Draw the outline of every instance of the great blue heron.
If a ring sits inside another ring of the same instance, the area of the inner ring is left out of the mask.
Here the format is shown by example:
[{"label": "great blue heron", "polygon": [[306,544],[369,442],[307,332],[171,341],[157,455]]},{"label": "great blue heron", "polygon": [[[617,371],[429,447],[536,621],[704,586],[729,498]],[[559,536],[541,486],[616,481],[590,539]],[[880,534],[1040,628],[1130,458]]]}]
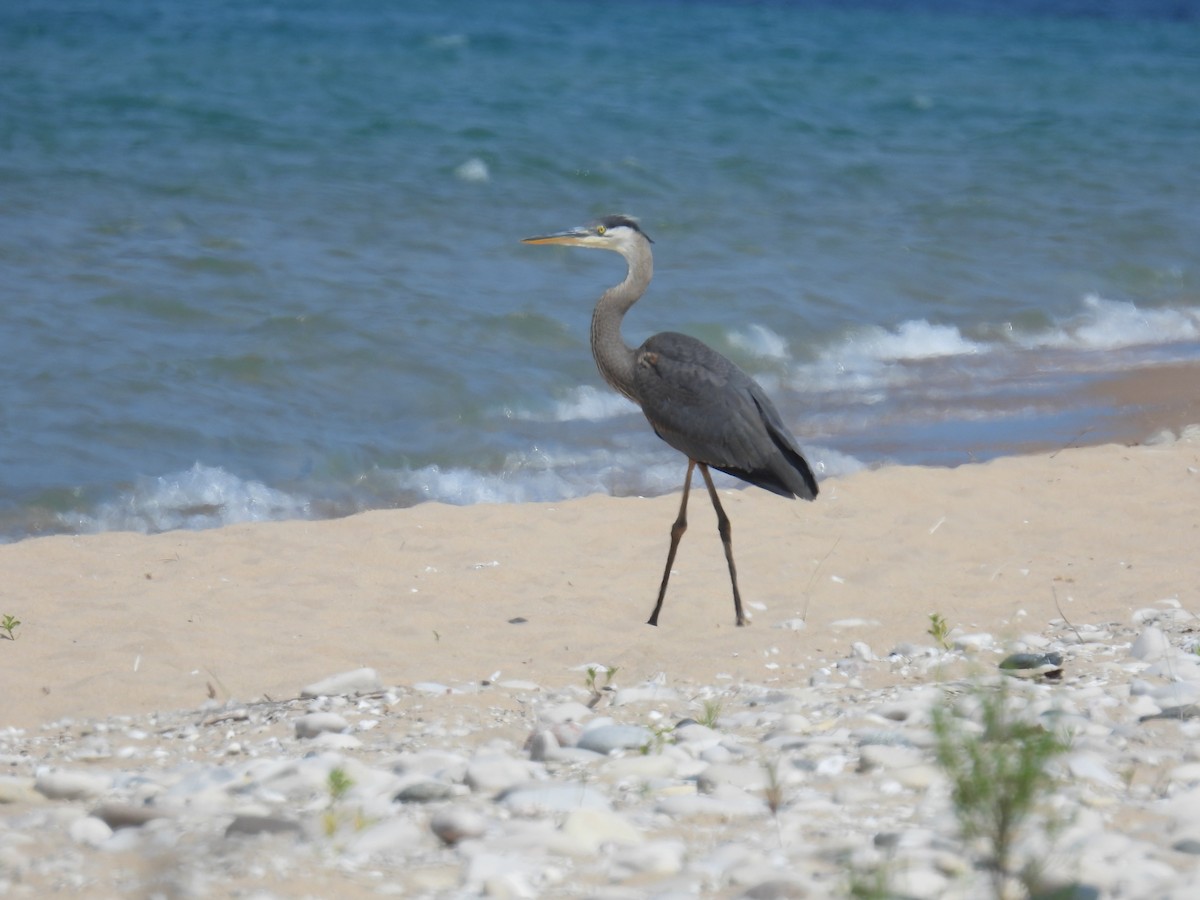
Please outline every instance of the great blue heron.
[{"label": "great blue heron", "polygon": [[625,344],[620,333],[622,318],[644,293],[653,275],[651,242],[634,219],[623,216],[608,216],[587,225],[562,232],[523,239],[529,244],[558,244],[615,251],[625,258],[629,268],[624,281],[604,292],[596,304],[591,323],[591,348],[600,373],[613,388],[639,405],[657,435],[689,459],[678,516],[671,529],[670,546],[657,601],[647,624],[657,625],[678,544],[687,527],[686,511],[693,471],[698,466],[714,507],[731,579],[737,626],[747,625],[738,588],[729,521],[719,500],[708,468],[714,468],[788,498],[814,499],[818,492],[817,482],[799,447],[761,386],[731,361],[695,338],[669,331],[651,336],[636,351]]}]

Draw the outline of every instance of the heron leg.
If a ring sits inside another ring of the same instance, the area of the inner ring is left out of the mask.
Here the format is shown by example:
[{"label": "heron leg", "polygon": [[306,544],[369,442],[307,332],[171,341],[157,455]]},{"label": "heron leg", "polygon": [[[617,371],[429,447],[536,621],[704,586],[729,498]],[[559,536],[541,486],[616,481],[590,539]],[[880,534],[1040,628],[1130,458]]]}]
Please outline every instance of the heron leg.
[{"label": "heron leg", "polygon": [[672,567],[680,540],[687,528],[686,511],[693,471],[697,463],[693,460],[689,459],[678,516],[671,529],[671,540],[665,568],[655,607],[647,623],[657,627],[660,612],[663,604]]},{"label": "heron leg", "polygon": [[744,615],[736,575],[736,569],[732,549],[731,524],[723,509],[709,471],[708,466],[701,463],[699,467],[717,516],[719,533],[723,544],[730,574],[736,617],[736,625],[740,627],[748,624]]}]

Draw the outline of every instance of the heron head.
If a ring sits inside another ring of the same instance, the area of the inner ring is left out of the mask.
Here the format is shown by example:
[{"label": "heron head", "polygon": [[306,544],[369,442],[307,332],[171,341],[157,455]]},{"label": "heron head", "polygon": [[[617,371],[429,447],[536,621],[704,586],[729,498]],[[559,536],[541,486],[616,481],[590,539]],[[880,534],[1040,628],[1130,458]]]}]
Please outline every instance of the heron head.
[{"label": "heron head", "polygon": [[533,244],[554,244],[611,250],[624,254],[640,241],[652,242],[650,238],[642,232],[636,220],[625,215],[609,215],[588,224],[561,232],[540,236],[525,238],[523,242]]}]

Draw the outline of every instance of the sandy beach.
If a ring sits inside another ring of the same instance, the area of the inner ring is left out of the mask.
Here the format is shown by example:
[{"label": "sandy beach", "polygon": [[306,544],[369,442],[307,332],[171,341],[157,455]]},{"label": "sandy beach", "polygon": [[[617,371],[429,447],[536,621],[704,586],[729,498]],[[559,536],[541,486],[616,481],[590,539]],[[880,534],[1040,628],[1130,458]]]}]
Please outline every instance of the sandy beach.
[{"label": "sandy beach", "polygon": [[[866,748],[880,722],[903,719],[912,748],[927,747],[929,690],[1016,649],[1067,649],[1071,676],[1044,701],[1071,704],[1100,737],[1080,751],[1083,787],[1055,802],[1092,813],[1078,847],[1107,847],[1096,835],[1148,854],[1144,868],[1104,867],[1080,848],[1066,877],[1102,886],[1101,896],[1184,896],[1194,868],[1177,819],[1150,813],[1195,782],[1186,766],[1193,725],[1181,721],[1148,743],[1137,722],[1171,705],[1173,680],[1143,671],[1166,650],[1190,660],[1200,499],[1200,440],[1187,367],[1137,375],[1153,401],[1123,424],[1149,443],[1067,447],[951,469],[893,466],[824,481],[817,503],[789,502],[755,489],[724,492],[751,627],[737,629],[715,521],[702,491],[696,494],[659,627],[646,626],[679,496],[460,508],[431,504],[334,520],[255,524],[208,531],[36,538],[0,547],[1,612],[20,620],[12,640],[0,640],[5,692],[0,724],[7,774],[0,782],[0,884],[22,896],[48,889],[120,897],[165,878],[152,867],[122,882],[120,862],[169,845],[173,897],[258,887],[269,896],[369,896],[398,891],[434,896],[645,896],[699,888],[711,896],[839,896],[845,848],[909,828],[926,836],[902,867],[909,896],[978,896],[963,855],[948,859],[934,835],[953,832],[935,774],[880,781]],[[515,784],[608,783],[610,767],[634,763],[573,747],[548,752],[532,737],[551,727],[568,746],[582,728],[567,708],[672,745],[657,759],[676,760],[629,793],[621,780],[596,802],[619,837],[577,838],[578,810],[505,806]],[[761,785],[713,782],[719,759],[748,757],[754,747],[780,747],[806,791],[776,819],[781,849],[770,850]],[[383,798],[363,799],[353,828],[312,812],[327,774],[346,768],[363,784],[384,779]],[[442,814],[399,803],[415,746],[457,761],[456,775],[438,774]],[[645,729],[691,718],[714,696],[727,706],[714,751]],[[367,695],[297,700],[304,685],[365,666],[379,678]],[[257,787],[270,766],[324,766],[297,797]],[[631,693],[604,715],[579,705],[590,696],[589,666]],[[212,760],[205,776],[244,785],[211,808],[212,783],[172,800],[195,776],[198,754]],[[1143,627],[1162,613],[1164,649],[1126,663]],[[477,773],[500,745],[520,776],[497,782]],[[850,797],[876,803],[878,792],[926,799],[859,816]],[[223,840],[261,831],[215,871],[203,861]],[[957,643],[941,657],[928,632],[933,612],[945,618]],[[755,860],[715,872],[709,854],[736,845]],[[831,797],[845,832],[821,829]],[[457,814],[470,841],[438,831]],[[682,807],[678,791],[694,794],[712,807]],[[543,868],[557,853],[575,861],[565,869]],[[792,713],[755,712],[784,698]],[[686,821],[714,823],[702,841]],[[334,721],[305,729],[309,714]],[[1116,703],[1126,718],[1096,711]],[[1124,784],[1116,772],[1147,773]]]},{"label": "sandy beach", "polygon": [[[817,503],[788,502],[756,490],[725,492],[741,583],[754,623],[737,630],[715,520],[702,492],[693,497],[689,530],[682,543],[659,628],[647,625],[679,496],[624,500],[598,496],[562,503],[459,508],[432,504],[329,521],[256,524],[209,531],[40,538],[0,547],[4,612],[21,620],[16,640],[0,643],[8,682],[2,724],[29,728],[55,719],[190,708],[208,699],[280,698],[328,673],[369,664],[390,684],[432,679],[456,684],[500,677],[568,682],[587,664],[617,666],[632,680],[664,671],[705,682],[719,675],[787,683],[817,659],[860,639],[885,652],[895,642],[925,640],[930,612],[961,628],[1015,635],[1031,620],[1121,621],[1134,609],[1168,596],[1192,603],[1200,449],[1187,441],[1154,446],[1073,448],[952,469],[890,467],[825,482]],[[862,620],[849,635],[844,620]]]}]

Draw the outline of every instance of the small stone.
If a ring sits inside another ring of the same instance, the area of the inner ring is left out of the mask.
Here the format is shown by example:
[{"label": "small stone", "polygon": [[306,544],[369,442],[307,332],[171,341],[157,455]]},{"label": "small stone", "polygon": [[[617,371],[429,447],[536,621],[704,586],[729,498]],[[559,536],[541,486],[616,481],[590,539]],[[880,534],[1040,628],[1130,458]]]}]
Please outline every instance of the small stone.
[{"label": "small stone", "polygon": [[576,702],[566,702],[542,707],[538,712],[537,716],[539,721],[548,725],[555,725],[570,722],[582,722],[593,717],[593,711],[584,704]]},{"label": "small stone", "polygon": [[282,817],[266,815],[237,815],[227,827],[225,833],[225,837],[242,836],[251,836],[267,834],[286,834],[303,835],[303,828],[298,822]]},{"label": "small stone", "polygon": [[1191,834],[1176,839],[1172,844],[1172,848],[1179,852],[1191,855],[1200,855],[1200,835],[1195,834]]},{"label": "small stone", "polygon": [[601,777],[608,782],[617,782],[628,779],[632,779],[645,781],[671,778],[676,775],[679,764],[675,759],[664,754],[656,755],[619,757],[606,760],[601,771]]},{"label": "small stone", "polygon": [[163,811],[150,807],[118,802],[107,802],[97,806],[90,815],[104,821],[108,827],[114,831],[124,828],[137,828],[156,818],[161,818],[166,815]]},{"label": "small stone", "polygon": [[419,693],[436,696],[447,695],[455,693],[454,689],[447,685],[437,682],[417,682],[412,685],[413,690]]},{"label": "small stone", "polygon": [[617,869],[631,875],[636,874],[667,876],[676,874],[682,870],[685,852],[683,842],[670,840],[644,842],[620,848],[613,856],[613,864]]},{"label": "small stone", "polygon": [[1192,762],[1177,766],[1171,770],[1168,776],[1171,781],[1176,782],[1182,782],[1191,784],[1200,783],[1200,762]]},{"label": "small stone", "polygon": [[354,750],[363,747],[362,740],[351,734],[346,734],[334,731],[327,731],[317,734],[312,740],[312,744],[317,747],[328,750]]},{"label": "small stone", "polygon": [[111,783],[111,777],[86,772],[63,770],[48,770],[37,774],[34,787],[41,794],[48,799],[73,801],[94,799],[109,790]]},{"label": "small stone", "polygon": [[751,886],[739,896],[748,900],[798,900],[811,895],[800,881],[789,878],[773,878]]},{"label": "small stone", "polygon": [[605,844],[625,845],[637,844],[643,839],[641,832],[618,813],[599,809],[574,809],[567,816],[562,826],[562,831],[574,839],[584,848],[593,853],[597,852]]},{"label": "small stone", "polygon": [[989,633],[975,633],[973,634],[961,635],[953,637],[953,645],[955,649],[965,652],[976,652],[990,648],[994,645],[994,637]]},{"label": "small stone", "polygon": [[305,699],[309,699],[321,696],[351,695],[377,692],[382,690],[383,686],[376,671],[371,668],[361,668],[331,676],[314,683],[302,689],[300,696]]},{"label": "small stone", "polygon": [[480,793],[498,793],[517,785],[525,783],[535,777],[540,771],[534,764],[502,755],[481,755],[472,760],[466,770],[464,782],[473,791]]},{"label": "small stone", "polygon": [[295,731],[298,738],[313,738],[325,732],[345,732],[349,727],[348,721],[339,714],[331,712],[316,712],[299,717],[295,722]]},{"label": "small stone", "polygon": [[455,791],[452,785],[435,781],[418,781],[399,790],[394,796],[395,800],[402,803],[430,803],[449,799],[454,796]]},{"label": "small stone", "polygon": [[1145,714],[1140,717],[1139,721],[1146,721],[1159,719],[1176,720],[1180,720],[1196,718],[1200,717],[1200,704],[1185,704],[1187,705],[1169,707],[1164,709],[1157,713]]},{"label": "small stone", "polygon": [[1011,676],[1030,679],[1043,678],[1050,680],[1057,680],[1062,678],[1063,658],[1061,654],[1056,652],[1046,653],[1023,653],[1013,653],[1002,661],[999,666],[1002,671]]},{"label": "small stone", "polygon": [[852,643],[851,648],[852,654],[857,660],[868,662],[875,660],[875,656],[867,642],[857,641]]},{"label": "small stone", "polygon": [[672,703],[679,699],[678,693],[672,688],[660,684],[648,683],[643,685],[620,689],[616,692],[613,702],[613,706],[621,706],[638,703]]},{"label": "small stone", "polygon": [[896,770],[921,764],[925,761],[924,755],[918,750],[911,747],[896,745],[871,744],[860,747],[858,771],[863,772],[878,770]]},{"label": "small stone", "polygon": [[32,803],[44,801],[46,797],[35,789],[35,779],[13,776],[0,776],[0,805],[11,803]]},{"label": "small stone", "polygon": [[529,744],[530,759],[536,761],[543,761],[554,758],[562,749],[552,731],[540,731],[532,737]]},{"label": "small stone", "polygon": [[510,809],[525,814],[546,811],[567,811],[579,809],[609,810],[611,804],[607,797],[594,788],[582,784],[557,782],[532,784],[514,787],[504,792],[497,798],[497,802]]},{"label": "small stone", "polygon": [[606,755],[617,750],[628,749],[640,749],[647,746],[653,742],[654,736],[650,730],[641,726],[612,724],[585,729],[577,743],[577,747]]},{"label": "small stone", "polygon": [[1078,778],[1082,778],[1110,788],[1119,788],[1123,786],[1122,781],[1109,771],[1102,758],[1097,754],[1084,751],[1078,751],[1069,755],[1066,760],[1067,766],[1072,775]]},{"label": "small stone", "polygon": [[495,686],[502,689],[518,692],[536,692],[541,690],[541,686],[534,682],[525,680],[513,679],[496,682]]},{"label": "small stone", "polygon": [[358,832],[348,840],[344,853],[348,858],[367,857],[377,853],[393,853],[420,846],[422,834],[420,828],[414,823],[402,818],[390,818],[373,824]]},{"label": "small stone", "polygon": [[920,764],[900,768],[890,771],[889,775],[904,787],[914,790],[921,791],[926,790],[936,782],[941,775],[940,771],[931,765]]},{"label": "small stone", "polygon": [[762,790],[766,786],[767,778],[767,771],[762,765],[752,766],[747,765],[709,764],[697,777],[697,788],[701,793],[710,794],[719,790],[722,786],[729,785],[748,791]]},{"label": "small stone", "polygon": [[706,726],[693,721],[677,725],[673,732],[675,742],[681,744],[707,744],[719,742],[722,734]]},{"label": "small stone", "polygon": [[747,816],[760,816],[767,806],[762,796],[749,793],[728,785],[722,785],[706,795],[691,794],[669,795],[660,798],[656,806],[659,812],[677,818],[696,818],[725,821]]},{"label": "small stone", "polygon": [[1165,634],[1155,626],[1147,626],[1132,643],[1129,652],[1132,657],[1147,662],[1160,659],[1171,651],[1170,644]]},{"label": "small stone", "polygon": [[78,817],[69,825],[69,833],[72,840],[81,845],[95,847],[112,837],[114,831],[103,821],[91,815]]},{"label": "small stone", "polygon": [[460,807],[450,807],[437,812],[430,820],[430,827],[434,834],[447,845],[454,845],[464,840],[484,836],[488,827],[488,820],[481,814],[473,810]]}]

